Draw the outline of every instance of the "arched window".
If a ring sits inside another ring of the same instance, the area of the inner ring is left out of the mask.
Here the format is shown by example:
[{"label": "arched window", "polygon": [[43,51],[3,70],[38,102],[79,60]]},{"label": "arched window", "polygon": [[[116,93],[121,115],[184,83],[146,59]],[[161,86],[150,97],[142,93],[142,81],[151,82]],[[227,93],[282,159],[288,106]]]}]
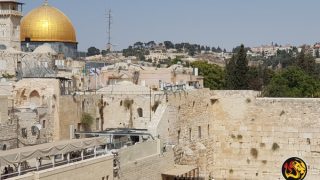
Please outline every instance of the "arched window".
[{"label": "arched window", "polygon": [[7,145],[5,143],[2,147],[3,152],[4,151],[7,150]]},{"label": "arched window", "polygon": [[31,129],[32,136],[36,136],[39,130],[38,129],[36,126],[32,126]]},{"label": "arched window", "polygon": [[137,111],[139,117],[143,117],[143,109],[142,108],[138,108]]},{"label": "arched window", "polygon": [[30,96],[30,102],[36,105],[40,105],[41,104],[40,97],[39,93],[35,90],[31,92],[29,98]]}]

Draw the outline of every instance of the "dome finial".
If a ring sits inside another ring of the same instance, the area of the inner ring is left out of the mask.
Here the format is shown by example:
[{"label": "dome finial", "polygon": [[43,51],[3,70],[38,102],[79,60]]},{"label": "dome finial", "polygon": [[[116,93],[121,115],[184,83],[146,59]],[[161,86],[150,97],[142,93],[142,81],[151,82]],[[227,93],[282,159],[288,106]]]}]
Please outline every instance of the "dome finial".
[{"label": "dome finial", "polygon": [[45,0],[44,3],[44,5],[48,5],[48,0]]}]

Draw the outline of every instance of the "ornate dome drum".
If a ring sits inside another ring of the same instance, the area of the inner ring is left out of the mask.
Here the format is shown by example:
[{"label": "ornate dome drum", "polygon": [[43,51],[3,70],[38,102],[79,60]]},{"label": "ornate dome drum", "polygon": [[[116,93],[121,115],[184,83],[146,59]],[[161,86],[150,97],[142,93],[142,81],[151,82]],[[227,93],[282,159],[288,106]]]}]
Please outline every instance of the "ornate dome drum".
[{"label": "ornate dome drum", "polygon": [[20,36],[21,40],[22,50],[27,51],[32,51],[38,47],[46,43],[50,44],[53,49],[60,54],[63,54],[68,57],[75,57],[77,49],[76,31],[68,17],[62,12],[56,8],[44,3],[43,5],[35,9],[30,12],[22,19],[21,24],[21,32]]}]

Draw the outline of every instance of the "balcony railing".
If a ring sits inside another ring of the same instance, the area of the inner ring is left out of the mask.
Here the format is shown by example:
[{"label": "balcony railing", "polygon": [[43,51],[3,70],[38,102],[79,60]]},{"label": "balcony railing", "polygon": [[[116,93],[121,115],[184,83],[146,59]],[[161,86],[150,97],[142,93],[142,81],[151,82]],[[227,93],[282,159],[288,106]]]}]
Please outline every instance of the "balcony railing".
[{"label": "balcony railing", "polygon": [[9,15],[22,16],[22,13],[20,11],[14,10],[0,10],[0,15]]}]

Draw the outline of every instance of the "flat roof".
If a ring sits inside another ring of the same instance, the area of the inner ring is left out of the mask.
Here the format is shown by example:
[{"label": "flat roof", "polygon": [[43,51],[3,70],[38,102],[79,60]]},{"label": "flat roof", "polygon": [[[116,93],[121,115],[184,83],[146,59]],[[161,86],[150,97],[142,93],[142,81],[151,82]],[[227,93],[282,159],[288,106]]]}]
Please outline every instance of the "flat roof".
[{"label": "flat roof", "polygon": [[175,166],[171,169],[164,173],[162,173],[163,175],[174,176],[178,176],[183,175],[193,170],[197,169],[197,167],[196,166],[182,165],[173,165]]},{"label": "flat roof", "polygon": [[4,1],[0,0],[0,3],[13,3],[22,5],[26,3],[22,3],[14,0],[9,1],[11,0],[2,0]]}]

